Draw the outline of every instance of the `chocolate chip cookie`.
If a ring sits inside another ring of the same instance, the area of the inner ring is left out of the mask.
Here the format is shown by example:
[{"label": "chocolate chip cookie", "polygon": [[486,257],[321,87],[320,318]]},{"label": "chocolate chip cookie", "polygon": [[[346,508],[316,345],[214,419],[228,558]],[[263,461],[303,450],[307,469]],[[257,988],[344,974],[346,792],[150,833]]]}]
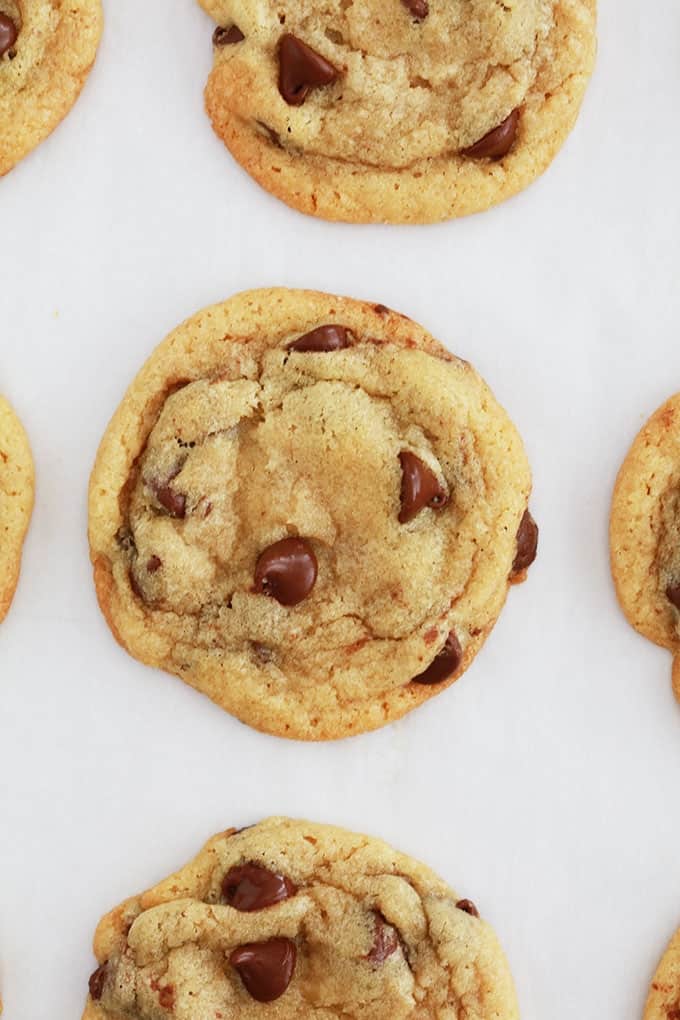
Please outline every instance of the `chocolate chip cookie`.
[{"label": "chocolate chip cookie", "polygon": [[34,499],[34,471],[31,453],[26,433],[7,401],[0,396],[0,623],[5,617],[10,607],[19,577],[23,544],[30,520]]},{"label": "chocolate chip cookie", "polygon": [[4,175],[54,130],[75,103],[94,61],[102,29],[102,10],[100,0],[0,0],[0,176]]},{"label": "chocolate chip cookie", "polygon": [[128,900],[101,921],[93,943],[99,966],[91,978],[84,1020],[154,1020],[171,1015],[177,1020],[249,1020],[265,1016],[275,1020],[312,1018],[358,1020],[420,1020],[464,1017],[468,1020],[516,1020],[518,1012],[511,974],[495,935],[470,900],[460,898],[428,868],[375,839],[329,826],[272,818],[247,830],[229,830],[213,838],[190,864],[143,895]]},{"label": "chocolate chip cookie", "polygon": [[240,163],[265,188],[298,210],[327,219],[360,222],[424,223],[456,217],[486,209],[520,191],[547,168],[574,125],[594,62],[596,43],[596,0],[518,0],[501,4],[486,0],[332,0],[320,6],[315,0],[264,0],[256,5],[244,0],[199,0],[218,26],[214,33],[214,67],[206,88],[206,108],[216,131]]},{"label": "chocolate chip cookie", "polygon": [[157,349],[130,388],[107,431],[98,454],[90,488],[90,541],[98,599],[115,636],[136,658],[175,674],[252,726],[281,736],[325,740],[373,729],[399,717],[448,686],[465,671],[495,623],[511,583],[522,580],[536,552],[537,529],[527,509],[531,480],[523,445],[512,423],[471,365],[452,356],[419,326],[385,307],[313,292],[266,290],[246,293],[201,312],[178,329]]},{"label": "chocolate chip cookie", "polygon": [[667,949],[659,965],[652,982],[644,1014],[644,1020],[680,1020],[680,929],[675,935]]},{"label": "chocolate chip cookie", "polygon": [[680,393],[665,403],[648,421],[635,440],[621,468],[614,491],[610,524],[611,567],[619,601],[631,625],[648,639],[670,650],[674,656],[673,679],[675,693],[680,701]]}]

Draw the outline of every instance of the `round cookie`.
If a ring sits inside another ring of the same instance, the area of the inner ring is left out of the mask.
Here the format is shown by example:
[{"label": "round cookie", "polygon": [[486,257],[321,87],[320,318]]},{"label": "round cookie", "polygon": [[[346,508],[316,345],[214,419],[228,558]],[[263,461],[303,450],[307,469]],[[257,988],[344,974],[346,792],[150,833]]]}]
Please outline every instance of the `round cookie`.
[{"label": "round cookie", "polygon": [[676,695],[680,701],[680,394],[676,394],[652,415],[635,440],[620,470],[613,495],[610,523],[611,568],[619,601],[631,625],[651,641],[670,650],[674,657],[673,680]]},{"label": "round cookie", "polygon": [[675,935],[667,949],[659,965],[652,982],[644,1013],[644,1020],[680,1020],[680,929]]},{"label": "round cookie", "polygon": [[373,729],[401,716],[452,683],[467,668],[493,626],[511,583],[522,579],[536,552],[537,529],[526,509],[532,481],[524,450],[515,428],[471,365],[452,356],[418,325],[384,307],[318,293],[278,289],[247,292],[197,314],[162,342],[130,387],[100,446],[90,486],[90,544],[99,603],[116,637],[137,659],[176,674],[252,727],[298,739],[331,739]]},{"label": "round cookie", "polygon": [[519,192],[548,167],[574,125],[594,63],[596,47],[596,0],[517,0],[511,4],[490,3],[486,0],[368,0],[354,4],[333,0],[320,6],[315,0],[264,0],[256,5],[244,0],[199,0],[218,25],[214,38],[215,63],[206,88],[206,106],[215,130],[239,162],[263,187],[296,209],[326,219],[353,222],[428,223],[481,211]]},{"label": "round cookie", "polygon": [[24,430],[8,402],[0,396],[0,623],[9,610],[19,577],[23,544],[30,520],[34,499],[34,473],[32,457],[27,437]]},{"label": "round cookie", "polygon": [[102,10],[100,0],[0,0],[0,152],[0,177],[8,172],[56,128],[75,103],[94,61],[102,29]]},{"label": "round cookie", "polygon": [[101,921],[93,944],[99,966],[90,979],[90,992],[83,1020],[154,1020],[171,1015],[177,1020],[218,1017],[222,1020],[254,1020],[265,1015],[272,1020],[336,1020],[340,1015],[347,1020],[446,1020],[464,1016],[468,1020],[516,1020],[519,1014],[510,970],[494,933],[471,901],[461,899],[429,869],[378,840],[329,826],[274,818],[245,830],[229,830],[211,839],[190,864],[141,896],[129,899]]}]

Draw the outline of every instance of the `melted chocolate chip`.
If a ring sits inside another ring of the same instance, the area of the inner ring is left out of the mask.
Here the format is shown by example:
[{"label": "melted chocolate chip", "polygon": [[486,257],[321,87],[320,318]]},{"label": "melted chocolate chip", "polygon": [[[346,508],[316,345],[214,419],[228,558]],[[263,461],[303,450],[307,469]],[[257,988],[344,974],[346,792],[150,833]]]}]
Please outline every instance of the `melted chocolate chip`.
[{"label": "melted chocolate chip", "polygon": [[312,88],[325,86],[337,80],[340,73],[331,63],[292,34],[287,33],[282,36],[279,46],[279,90],[284,100],[291,106],[302,105]]},{"label": "melted chocolate chip", "polygon": [[266,942],[247,944],[236,949],[230,954],[229,962],[237,971],[247,991],[256,1001],[266,1003],[278,999],[287,990],[294,973],[297,956],[296,944],[287,938],[274,938]]},{"label": "melted chocolate chip", "polygon": [[297,890],[293,883],[286,877],[253,863],[247,863],[230,869],[222,882],[222,897],[228,905],[241,912],[258,911],[276,904],[294,896]]},{"label": "melted chocolate chip", "polygon": [[512,570],[513,574],[519,574],[528,569],[536,559],[538,544],[539,529],[530,512],[526,510],[521,521],[517,536],[516,554]]},{"label": "melted chocolate chip", "polygon": [[317,328],[309,332],[287,345],[287,349],[298,352],[332,352],[351,346],[351,335],[345,327],[333,324],[329,324]]},{"label": "melted chocolate chip", "polygon": [[227,27],[218,26],[213,33],[213,45],[218,47],[238,44],[246,38],[237,25],[233,24]]},{"label": "melted chocolate chip", "polygon": [[366,958],[370,963],[382,964],[396,951],[399,945],[399,938],[397,932],[391,927],[387,923],[382,914],[375,912],[375,919],[374,943]]},{"label": "melted chocolate chip", "polygon": [[151,481],[147,483],[161,506],[173,517],[179,519],[183,519],[186,515],[186,495],[178,492],[172,488],[169,482],[163,483],[156,481]]},{"label": "melted chocolate chip", "polygon": [[255,573],[255,591],[272,597],[284,606],[293,606],[303,601],[309,594],[316,583],[318,566],[314,552],[309,542],[303,538],[291,537],[275,543],[263,551],[257,562]]},{"label": "melted chocolate chip", "polygon": [[13,49],[18,37],[19,33],[15,22],[6,14],[0,12],[0,58]]},{"label": "melted chocolate chip", "polygon": [[99,1001],[102,997],[107,977],[107,964],[105,963],[99,967],[89,978],[89,994],[94,1001]]},{"label": "melted chocolate chip", "polygon": [[479,912],[475,904],[470,899],[462,899],[456,903],[456,908],[474,917],[479,918]]},{"label": "melted chocolate chip", "polygon": [[160,558],[154,555],[149,558],[146,565],[147,572],[151,574],[155,574],[162,566],[162,562]]},{"label": "melted chocolate chip", "polygon": [[442,509],[448,502],[448,496],[433,472],[423,461],[414,454],[408,451],[402,451],[399,456],[402,470],[401,497],[401,510],[398,518],[400,523],[406,523],[413,519],[426,505],[436,509]]},{"label": "melted chocolate chip", "polygon": [[503,122],[473,145],[463,150],[463,155],[473,158],[481,158],[500,159],[508,153],[514,143],[519,123],[520,113],[519,109],[515,109]]},{"label": "melted chocolate chip", "polygon": [[668,586],[665,593],[668,600],[674,607],[680,611],[680,585],[673,584]]},{"label": "melted chocolate chip", "polygon": [[429,12],[429,7],[428,0],[402,0],[402,1],[410,13],[418,20],[422,20],[428,16]]},{"label": "melted chocolate chip", "polygon": [[442,649],[426,669],[420,674],[413,678],[412,682],[427,685],[437,684],[449,678],[458,668],[462,659],[462,649],[455,633],[451,631]]}]

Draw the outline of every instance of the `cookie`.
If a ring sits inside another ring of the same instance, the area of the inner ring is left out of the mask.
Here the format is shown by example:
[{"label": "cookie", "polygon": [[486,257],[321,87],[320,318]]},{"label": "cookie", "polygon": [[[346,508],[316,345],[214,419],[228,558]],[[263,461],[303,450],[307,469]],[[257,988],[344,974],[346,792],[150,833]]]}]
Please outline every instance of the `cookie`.
[{"label": "cookie", "polygon": [[670,650],[674,657],[673,680],[676,695],[680,701],[680,393],[664,404],[647,422],[635,440],[620,470],[613,495],[610,524],[611,567],[619,601],[631,625],[651,641]]},{"label": "cookie", "polygon": [[298,210],[329,220],[356,222],[428,223],[479,212],[519,192],[547,168],[574,125],[594,62],[596,46],[596,0],[517,0],[503,4],[480,0],[332,0],[320,6],[315,0],[264,0],[256,5],[245,0],[199,0],[218,26],[214,34],[214,66],[206,88],[206,106],[215,130],[239,162],[263,187]]},{"label": "cookie", "polygon": [[516,1020],[518,1012],[512,978],[495,934],[470,900],[461,898],[425,866],[375,839],[329,826],[274,818],[242,831],[231,829],[213,838],[190,864],[142,895],[128,900],[101,921],[93,943],[99,966],[90,979],[90,992],[83,1020],[157,1020],[168,1015],[180,1020],[217,1017],[226,1020],[313,1018],[357,1020],[449,1020]]},{"label": "cookie", "polygon": [[523,446],[513,425],[471,365],[452,356],[418,325],[384,307],[318,293],[280,289],[248,292],[194,316],[160,345],[130,387],[101,444],[90,486],[90,541],[98,601],[116,637],[137,659],[175,674],[248,724],[271,733],[302,739],[329,739],[373,729],[399,717],[448,686],[467,668],[497,619],[511,582],[522,580],[536,550],[537,529],[526,509],[532,481]]},{"label": "cookie", "polygon": [[0,396],[0,623],[5,618],[10,607],[19,578],[22,548],[33,508],[34,494],[34,473],[32,457],[27,437],[24,430],[12,409],[5,399]]},{"label": "cookie", "polygon": [[680,1020],[680,929],[672,940],[658,967],[651,986],[644,1014],[644,1020]]},{"label": "cookie", "polygon": [[0,152],[0,177],[8,172],[54,130],[75,103],[94,61],[102,29],[102,10],[100,0],[0,0]]}]

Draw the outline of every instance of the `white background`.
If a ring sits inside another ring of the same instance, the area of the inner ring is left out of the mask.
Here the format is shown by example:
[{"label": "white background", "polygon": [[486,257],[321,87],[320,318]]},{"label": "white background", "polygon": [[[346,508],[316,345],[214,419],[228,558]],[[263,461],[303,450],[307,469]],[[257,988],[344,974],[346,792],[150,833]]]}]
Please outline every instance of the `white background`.
[{"label": "white background", "polygon": [[[79,103],[55,135],[0,183],[0,389],[14,401],[31,435],[37,463],[37,503],[15,606],[0,632],[0,975],[7,1020],[78,1020],[83,1006],[95,923],[108,908],[183,864],[214,831],[280,812],[372,832],[430,863],[494,923],[512,962],[524,1020],[639,1020],[651,972],[680,917],[680,710],[671,696],[669,656],[634,634],[618,611],[607,566],[607,516],[611,488],[621,459],[644,418],[680,385],[680,129],[680,7],[677,0],[601,0],[599,65],[576,130],[550,172],[515,201],[469,220],[425,228],[351,227],[317,222],[287,209],[252,183],[214,137],[202,108],[202,89],[211,65],[211,22],[191,0],[108,0],[105,36],[96,67]],[[175,679],[141,666],[116,646],[95,604],[86,544],[86,486],[99,438],[123,391],[155,344],[187,315],[240,289],[266,285],[308,286],[379,301],[408,313],[480,370],[521,430],[535,471],[534,513],[542,526],[540,556],[525,587],[512,591],[492,638],[458,685],[399,723],[375,734],[323,746],[289,743],[250,731]]]}]

